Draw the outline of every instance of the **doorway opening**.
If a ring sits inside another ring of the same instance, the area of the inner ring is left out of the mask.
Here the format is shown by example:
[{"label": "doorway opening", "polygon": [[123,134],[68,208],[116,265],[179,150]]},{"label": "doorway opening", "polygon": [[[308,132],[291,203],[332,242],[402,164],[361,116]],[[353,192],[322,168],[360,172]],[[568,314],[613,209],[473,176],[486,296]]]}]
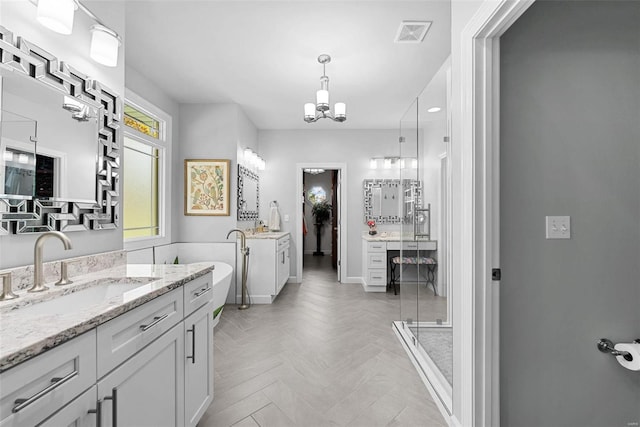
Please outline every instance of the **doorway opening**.
[{"label": "doorway opening", "polygon": [[297,184],[298,195],[302,195],[302,201],[297,210],[297,223],[301,232],[298,236],[296,244],[297,262],[296,274],[298,283],[302,281],[303,269],[312,269],[319,271],[338,282],[342,282],[345,277],[346,262],[340,254],[346,254],[346,236],[341,218],[345,217],[345,210],[346,206],[343,202],[342,188],[344,184],[346,172],[346,164],[315,164],[299,164],[297,172]]}]

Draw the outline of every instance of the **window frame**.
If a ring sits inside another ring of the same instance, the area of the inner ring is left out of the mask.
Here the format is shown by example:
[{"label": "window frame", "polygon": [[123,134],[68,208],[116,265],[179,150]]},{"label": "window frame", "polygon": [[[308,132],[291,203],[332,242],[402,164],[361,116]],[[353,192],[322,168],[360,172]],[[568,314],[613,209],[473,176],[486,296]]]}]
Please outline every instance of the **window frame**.
[{"label": "window frame", "polygon": [[[122,162],[126,162],[124,155],[124,138],[131,139],[158,149],[158,234],[154,236],[135,237],[129,238],[124,238],[124,184],[126,177],[123,172],[122,181],[122,215],[123,245],[125,250],[136,250],[171,243],[171,193],[172,171],[171,167],[172,161],[172,117],[155,105],[128,89],[125,89],[125,103],[146,114],[160,122],[158,139],[152,137],[123,124],[123,132],[122,151],[123,155]],[[124,163],[121,169],[124,173]]]}]

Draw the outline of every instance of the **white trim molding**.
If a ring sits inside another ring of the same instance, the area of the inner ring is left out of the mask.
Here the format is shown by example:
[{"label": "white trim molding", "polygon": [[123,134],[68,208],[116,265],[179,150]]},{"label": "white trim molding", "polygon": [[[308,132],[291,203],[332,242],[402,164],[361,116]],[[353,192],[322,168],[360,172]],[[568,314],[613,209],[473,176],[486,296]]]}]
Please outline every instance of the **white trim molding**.
[{"label": "white trim molding", "polygon": [[461,268],[459,294],[454,302],[454,313],[458,313],[456,327],[460,328],[456,350],[460,355],[460,366],[454,368],[454,375],[460,375],[462,387],[453,391],[459,394],[460,407],[454,407],[455,423],[467,426],[500,426],[499,355],[499,282],[491,281],[492,268],[499,267],[499,37],[533,4],[534,0],[484,1],[462,32],[460,73],[461,105],[459,126],[461,133],[457,144],[460,148],[457,166],[460,179],[459,205],[461,210],[455,227],[459,229],[459,264]]}]

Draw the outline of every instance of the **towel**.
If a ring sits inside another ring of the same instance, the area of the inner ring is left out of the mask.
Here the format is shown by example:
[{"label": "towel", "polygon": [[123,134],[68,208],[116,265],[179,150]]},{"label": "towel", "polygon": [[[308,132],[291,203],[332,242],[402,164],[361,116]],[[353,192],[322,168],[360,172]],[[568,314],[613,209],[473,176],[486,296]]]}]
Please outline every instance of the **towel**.
[{"label": "towel", "polygon": [[280,215],[277,206],[271,206],[269,220],[268,224],[270,232],[271,231],[280,231]]}]

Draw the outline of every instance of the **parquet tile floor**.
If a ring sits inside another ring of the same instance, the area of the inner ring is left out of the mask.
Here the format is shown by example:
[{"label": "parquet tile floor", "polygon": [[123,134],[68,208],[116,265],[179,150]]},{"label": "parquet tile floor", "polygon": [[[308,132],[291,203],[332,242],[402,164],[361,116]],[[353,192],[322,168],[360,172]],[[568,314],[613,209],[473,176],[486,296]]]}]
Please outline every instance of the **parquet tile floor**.
[{"label": "parquet tile floor", "polygon": [[419,426],[430,427],[447,425],[391,328],[391,322],[399,317],[399,297],[389,293],[365,293],[359,284],[339,284],[329,264],[331,257],[305,257],[303,282],[299,284],[288,283],[272,305],[254,305],[248,310],[237,310],[236,306],[227,306],[215,331],[215,399],[197,427],[342,426]]}]

